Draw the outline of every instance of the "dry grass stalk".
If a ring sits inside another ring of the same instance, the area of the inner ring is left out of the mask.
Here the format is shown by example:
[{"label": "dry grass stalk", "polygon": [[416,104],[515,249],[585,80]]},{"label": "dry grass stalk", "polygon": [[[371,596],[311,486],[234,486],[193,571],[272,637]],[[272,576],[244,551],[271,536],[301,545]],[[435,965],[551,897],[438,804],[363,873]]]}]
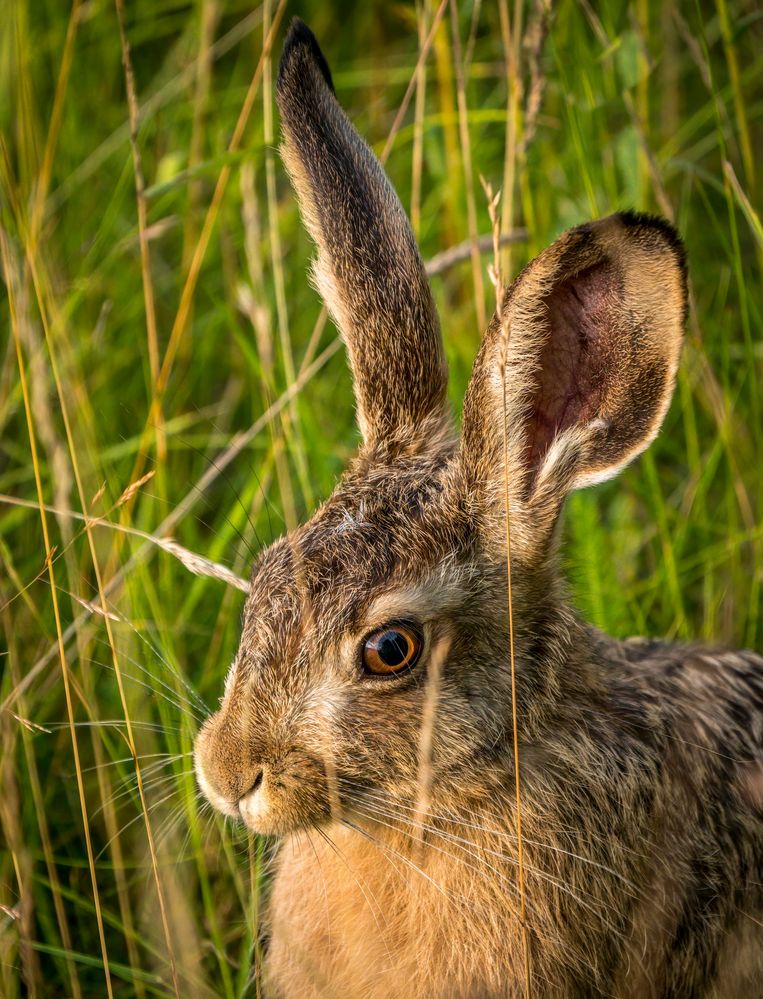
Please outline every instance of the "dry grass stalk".
[{"label": "dry grass stalk", "polygon": [[396,136],[401,126],[412,96],[416,88],[417,74],[420,67],[424,65],[440,24],[449,0],[442,0],[434,16],[430,30],[422,46],[412,75],[402,101],[398,109],[380,157],[380,162],[384,165],[391,151]]},{"label": "dry grass stalk", "polygon": [[[129,484],[122,493],[116,502],[115,508],[119,508],[124,504],[130,501],[135,494],[149,481],[154,477],[155,471],[151,470],[135,481]],[[103,487],[95,495],[94,499],[99,498],[103,491]]]},{"label": "dry grass stalk", "polygon": [[[155,381],[153,394],[131,478],[141,476],[145,461],[145,444],[155,422],[180,343],[187,329],[194,295],[204,259],[219,213],[232,169],[230,157],[221,168],[184,283],[179,303],[159,372]],[[286,0],[280,0],[270,30],[264,39],[262,51],[239,114],[227,151],[229,157],[239,149],[259,88],[267,56],[271,49],[285,10]],[[111,564],[107,566],[106,577],[111,578]]]},{"label": "dry grass stalk", "polygon": [[[276,154],[274,133],[271,56],[269,51],[265,57],[265,68],[263,74],[263,119],[265,150],[265,171],[267,206],[267,217],[272,279],[275,293],[278,336],[287,387],[295,380],[295,368],[290,335],[283,256],[279,225],[279,210],[276,179]],[[309,484],[309,477],[297,400],[293,399],[288,408],[280,417],[281,439],[284,455],[277,457],[277,472],[284,505],[284,513],[288,528],[293,529],[297,522],[293,493],[286,455],[287,449],[292,451],[297,465],[305,499],[312,505],[312,491]],[[263,11],[263,31],[267,33],[271,22],[272,0],[265,0]],[[266,399],[270,401],[268,392]]]},{"label": "dry grass stalk", "polygon": [[[64,514],[85,524],[85,530],[91,527],[106,527],[124,534],[135,536],[147,541],[177,558],[193,574],[217,579],[243,592],[248,592],[249,586],[248,582],[226,567],[186,548],[170,537],[158,537],[142,530],[110,521],[103,517],[90,517],[77,511],[62,510],[45,503],[45,510],[56,515]],[[34,509],[39,509],[36,503],[0,493],[0,503]],[[91,602],[72,595],[73,599],[92,612],[99,613],[104,616],[109,613]],[[54,560],[58,553],[55,547],[48,557]],[[111,615],[112,620],[120,619]]]},{"label": "dry grass stalk", "polygon": [[[412,155],[411,182],[410,218],[414,236],[418,239],[420,235],[421,213],[421,185],[423,169],[423,141],[424,131],[423,126],[426,103],[426,62],[422,61],[417,63],[414,74],[415,86],[414,125]],[[421,52],[426,41],[428,20],[430,15],[430,4],[427,0],[417,18],[419,52]]]},{"label": "dry grass stalk", "polygon": [[[516,179],[520,128],[521,106],[523,90],[520,66],[520,47],[522,12],[522,3],[515,2],[513,25],[510,18],[507,0],[499,0],[499,16],[507,79],[506,130],[502,190],[503,195],[501,210],[501,231],[507,233],[514,230],[514,194]],[[511,273],[512,258],[510,248],[505,254],[506,273]]]},{"label": "dry grass stalk", "polygon": [[536,132],[538,116],[541,107],[546,81],[542,66],[542,58],[546,40],[548,36],[552,11],[552,0],[536,0],[530,17],[523,44],[527,59],[530,74],[529,89],[525,104],[524,115],[524,129],[520,147],[520,154],[524,156]]},{"label": "dry grass stalk", "polygon": [[[254,332],[262,375],[261,382],[263,396],[267,404],[271,402],[275,373],[274,345],[270,330],[270,316],[266,306],[260,303],[266,299],[265,282],[260,253],[261,229],[253,166],[247,163],[241,169],[240,186],[242,201],[245,252],[251,287],[241,284],[237,293],[237,305],[250,321]],[[285,447],[287,432],[286,409],[271,426],[271,434],[275,453],[276,471],[287,530],[296,528],[297,517]],[[282,272],[280,261],[280,240],[273,233],[276,208],[271,206],[269,232],[274,273]],[[284,315],[281,314],[280,295],[277,290],[276,305],[283,352],[283,340],[288,341],[288,325],[285,316],[285,296],[283,303]],[[287,383],[295,381],[290,346],[285,370]],[[268,205],[272,194],[275,200],[275,177],[273,173],[272,193],[268,174]],[[295,412],[296,398],[292,402],[291,413]],[[272,121],[270,136],[266,141],[272,142]],[[269,91],[265,91],[270,102]]]},{"label": "dry grass stalk", "polygon": [[[85,529],[99,596],[104,613],[104,620],[125,723],[125,735],[134,763],[136,779],[146,830],[149,851],[172,975],[174,991],[178,999],[180,995],[179,980],[159,870],[154,840],[122,674],[111,622],[108,616],[103,576],[97,555],[92,531],[86,518]],[[65,394],[51,336],[45,303],[45,298],[34,258],[29,257],[28,262],[46,341],[51,369],[63,420],[72,468],[80,503],[87,519],[87,511],[84,487]],[[59,617],[52,562],[49,571],[57,622],[57,630],[62,660],[66,660]],[[41,483],[38,488],[41,517],[46,524]],[[112,992],[111,977],[106,963],[108,989],[110,999]],[[21,355],[19,351],[19,368],[23,371]],[[30,441],[33,441],[33,431],[30,423]],[[105,962],[105,935],[102,942]],[[46,545],[48,540],[46,525],[44,531]],[[75,762],[79,769],[79,757],[77,752]],[[89,840],[89,830],[85,831]],[[84,784],[82,794],[84,802]]]},{"label": "dry grass stalk", "polygon": [[[433,256],[425,265],[425,270],[428,277],[439,275],[466,260],[472,254],[475,243],[471,238],[470,238]],[[499,239],[499,246],[502,247],[526,241],[527,234],[524,229],[515,229],[513,232],[501,235]],[[494,235],[490,233],[477,238],[476,245],[480,254],[492,253],[494,248]]]},{"label": "dry grass stalk", "polygon": [[451,643],[451,636],[446,634],[437,641],[432,649],[427,675],[427,683],[420,731],[418,753],[418,792],[413,812],[415,843],[418,852],[413,861],[420,867],[424,844],[425,828],[430,810],[430,801],[432,781],[432,753],[442,674],[442,668],[447,658]]}]

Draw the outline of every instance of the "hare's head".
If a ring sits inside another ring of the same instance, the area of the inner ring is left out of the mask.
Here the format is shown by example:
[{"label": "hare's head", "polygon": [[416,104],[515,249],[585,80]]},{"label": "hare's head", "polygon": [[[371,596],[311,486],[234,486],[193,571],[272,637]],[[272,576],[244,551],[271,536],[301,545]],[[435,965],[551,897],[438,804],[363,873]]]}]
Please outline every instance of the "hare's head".
[{"label": "hare's head", "polygon": [[196,743],[196,767],[201,787],[215,806],[267,834],[318,824],[374,793],[409,804],[416,797],[425,761],[431,796],[446,801],[488,793],[512,740],[507,600],[506,507],[509,498],[517,685],[523,736],[536,730],[546,707],[572,679],[559,669],[565,632],[553,558],[554,528],[567,492],[612,476],[646,446],[657,432],[671,397],[680,349],[686,298],[682,249],[674,230],[660,220],[632,214],[615,215],[568,231],[532,262],[514,282],[484,336],[464,404],[460,440],[447,404],[447,370],[435,307],[406,214],[378,162],[335,100],[329,69],[310,31],[297,20],[288,35],[279,70],[277,94],[284,132],[284,159],[318,250],[314,279],[344,337],[353,374],[362,446],[335,492],[308,523],[263,552],[253,572],[239,651],[228,676],[220,709],[204,726]]}]

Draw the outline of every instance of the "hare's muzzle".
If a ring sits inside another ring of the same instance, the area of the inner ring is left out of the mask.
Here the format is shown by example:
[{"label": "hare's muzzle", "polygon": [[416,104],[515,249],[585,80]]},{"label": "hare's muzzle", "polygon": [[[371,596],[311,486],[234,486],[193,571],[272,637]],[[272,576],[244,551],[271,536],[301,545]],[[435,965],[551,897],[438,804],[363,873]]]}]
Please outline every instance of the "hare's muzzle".
[{"label": "hare's muzzle", "polygon": [[241,816],[240,802],[255,792],[263,783],[263,768],[249,758],[239,733],[234,732],[222,714],[218,712],[204,723],[197,736],[194,747],[194,766],[200,790],[213,806],[224,814],[237,818]]},{"label": "hare's muzzle", "polygon": [[322,823],[329,815],[325,770],[320,758],[294,742],[267,743],[261,738],[253,737],[250,724],[242,724],[241,714],[222,709],[205,723],[197,736],[194,748],[195,769],[199,788],[212,805],[224,814],[242,820],[250,831],[265,835],[277,835]]}]

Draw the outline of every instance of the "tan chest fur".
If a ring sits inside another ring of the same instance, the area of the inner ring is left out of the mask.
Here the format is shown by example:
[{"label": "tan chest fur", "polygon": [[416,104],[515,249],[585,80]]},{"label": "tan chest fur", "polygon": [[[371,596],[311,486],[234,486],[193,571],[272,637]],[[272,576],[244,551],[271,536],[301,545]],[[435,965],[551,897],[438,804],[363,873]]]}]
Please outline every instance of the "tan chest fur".
[{"label": "tan chest fur", "polygon": [[508,970],[522,952],[518,923],[510,901],[510,885],[503,884],[504,872],[494,871],[492,887],[484,871],[453,862],[452,854],[430,849],[418,857],[407,844],[408,856],[392,840],[382,848],[353,832],[337,826],[329,831],[333,846],[314,834],[290,837],[282,846],[271,902],[272,940],[269,967],[276,994],[287,996],[321,996],[386,999],[393,996],[420,997],[511,997],[521,994],[506,983],[517,977]]}]

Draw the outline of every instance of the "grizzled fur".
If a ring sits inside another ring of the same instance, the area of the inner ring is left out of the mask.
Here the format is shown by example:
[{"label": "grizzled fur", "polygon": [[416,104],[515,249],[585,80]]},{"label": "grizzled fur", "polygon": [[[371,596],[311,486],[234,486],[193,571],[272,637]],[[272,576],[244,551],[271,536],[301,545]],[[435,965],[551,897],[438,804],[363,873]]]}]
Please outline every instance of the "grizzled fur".
[{"label": "grizzled fur", "polygon": [[[494,999],[526,996],[520,911],[506,565],[506,489],[509,494],[525,896],[533,998],[722,999],[763,994],[763,660],[755,654],[607,638],[580,620],[568,604],[556,561],[555,530],[566,493],[614,474],[656,436],[672,394],[687,301],[682,247],[674,231],[661,220],[625,213],[567,232],[519,275],[485,335],[467,394],[460,441],[446,407],[446,369],[434,305],[406,217],[380,166],[336,102],[327,65],[310,31],[297,20],[283,50],[277,91],[285,138],[284,157],[317,248],[316,280],[346,340],[364,444],[334,493],[309,522],[265,551],[254,568],[240,645],[219,711],[202,728],[195,747],[198,781],[213,805],[281,841],[271,899],[268,988],[279,997]],[[424,636],[423,655],[411,673],[383,679],[363,674],[359,650],[370,631],[397,620],[414,620]]]}]

